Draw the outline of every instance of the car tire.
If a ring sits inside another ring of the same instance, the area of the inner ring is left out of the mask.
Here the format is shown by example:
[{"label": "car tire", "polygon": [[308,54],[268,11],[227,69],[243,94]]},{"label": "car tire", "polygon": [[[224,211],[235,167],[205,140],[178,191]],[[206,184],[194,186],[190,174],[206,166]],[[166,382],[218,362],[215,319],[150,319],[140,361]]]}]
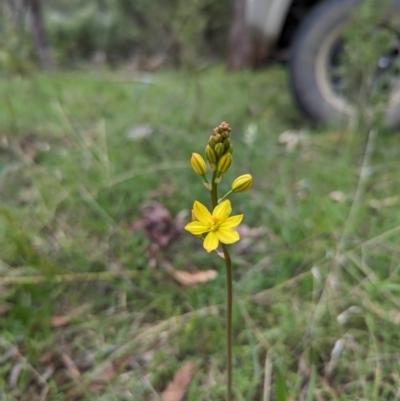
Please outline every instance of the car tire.
[{"label": "car tire", "polygon": [[[325,124],[331,122],[347,121],[356,114],[356,110],[346,99],[335,93],[330,84],[327,72],[328,66],[328,59],[334,47],[351,21],[354,8],[361,4],[362,0],[327,0],[314,8],[305,19],[296,33],[291,48],[289,65],[290,81],[295,100],[303,112],[315,122]],[[400,126],[400,98],[398,94],[389,102],[385,116],[385,123],[390,126]],[[395,0],[388,4],[390,17],[400,21],[400,0]]]}]

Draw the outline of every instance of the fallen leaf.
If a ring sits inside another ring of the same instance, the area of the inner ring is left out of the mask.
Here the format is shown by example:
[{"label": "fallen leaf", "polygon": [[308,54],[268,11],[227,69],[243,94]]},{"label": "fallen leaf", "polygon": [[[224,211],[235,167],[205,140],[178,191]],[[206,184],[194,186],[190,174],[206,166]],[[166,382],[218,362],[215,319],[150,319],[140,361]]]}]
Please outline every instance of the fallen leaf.
[{"label": "fallen leaf", "polygon": [[63,315],[65,316],[52,316],[51,319],[51,327],[57,328],[60,327],[64,326],[68,324],[72,317],[67,315]]},{"label": "fallen leaf", "polygon": [[184,398],[188,386],[193,379],[195,375],[195,365],[193,361],[189,361],[184,364],[175,374],[172,380],[167,387],[163,392],[161,396],[162,401],[180,401]]},{"label": "fallen leaf", "polygon": [[164,268],[167,272],[169,274],[177,281],[181,284],[189,287],[193,286],[197,284],[205,283],[208,281],[214,280],[217,278],[218,274],[216,270],[198,270],[189,272],[181,270],[175,270],[172,266],[168,261],[164,260],[163,263]]},{"label": "fallen leaf", "polygon": [[334,393],[337,397],[341,397],[342,395],[340,390],[334,387],[333,386],[328,379],[322,376],[318,376],[318,380],[330,389],[330,391]]},{"label": "fallen leaf", "polygon": [[9,142],[8,137],[4,135],[0,139],[0,147],[4,149],[8,148],[9,146]]},{"label": "fallen leaf", "polygon": [[175,220],[176,227],[181,231],[185,230],[184,229],[184,226],[187,224],[189,215],[189,211],[187,209],[183,209],[176,215]]},{"label": "fallen leaf", "polygon": [[346,196],[342,191],[334,191],[329,194],[329,196],[330,198],[336,202],[337,202],[341,203],[345,201],[347,197]]},{"label": "fallen leaf", "polygon": [[397,310],[393,310],[389,311],[389,318],[394,324],[399,325],[400,323],[400,312]]},{"label": "fallen leaf", "polygon": [[157,188],[148,192],[147,191],[146,198],[149,199],[153,199],[159,197],[167,197],[171,196],[176,192],[174,187],[168,183],[163,183]]},{"label": "fallen leaf", "polygon": [[260,115],[261,111],[259,105],[255,103],[253,103],[248,105],[249,110],[252,115],[258,117]]},{"label": "fallen leaf", "polygon": [[159,258],[159,249],[158,245],[154,244],[150,244],[146,250],[147,259],[149,268],[154,269],[157,267]]},{"label": "fallen leaf", "polygon": [[296,148],[300,145],[306,144],[308,141],[307,132],[304,130],[295,131],[293,130],[289,130],[284,132],[279,136],[279,143],[282,144],[286,145],[286,151],[289,153],[293,152]]},{"label": "fallen leaf", "polygon": [[294,187],[294,191],[295,191],[297,197],[301,199],[305,199],[307,196],[309,192],[310,184],[308,180],[307,179],[303,179],[295,183]]},{"label": "fallen leaf", "polygon": [[359,315],[363,313],[363,309],[359,307],[354,305],[352,306],[351,306],[343,312],[338,315],[337,318],[338,323],[342,325],[346,324],[350,316]]},{"label": "fallen leaf", "polygon": [[53,354],[50,352],[46,352],[40,356],[39,359],[40,363],[43,364],[50,364],[52,362],[53,358]]},{"label": "fallen leaf", "polygon": [[91,304],[89,303],[85,303],[71,310],[68,310],[68,314],[64,315],[56,315],[51,317],[51,327],[58,328],[56,327],[61,327],[67,325],[71,320],[72,319],[82,315],[83,314],[91,308]]},{"label": "fallen leaf", "polygon": [[99,371],[93,379],[90,387],[92,391],[99,391],[103,389],[108,383],[111,380],[125,368],[128,364],[130,360],[130,357],[124,357],[116,361],[107,363],[102,370]]},{"label": "fallen leaf", "polygon": [[376,209],[380,209],[386,207],[390,207],[398,205],[400,202],[400,198],[399,196],[395,196],[393,197],[389,197],[381,200],[373,199],[369,201],[369,206],[372,208]]},{"label": "fallen leaf", "polygon": [[241,225],[236,228],[241,237],[241,239],[246,238],[257,238],[261,236],[266,232],[265,228],[261,227],[256,228],[252,228],[244,224]]},{"label": "fallen leaf", "polygon": [[3,316],[7,314],[11,308],[11,306],[7,304],[0,304],[0,316]]},{"label": "fallen leaf", "polygon": [[248,125],[244,132],[244,139],[243,139],[247,146],[252,147],[255,142],[257,138],[258,132],[258,127],[256,124],[252,123]]},{"label": "fallen leaf", "polygon": [[339,361],[341,355],[343,350],[345,347],[345,341],[341,338],[335,342],[335,343],[333,348],[331,352],[331,358],[328,364],[326,364],[324,368],[325,376],[328,378],[332,376],[335,371]]},{"label": "fallen leaf", "polygon": [[24,367],[24,363],[23,362],[19,362],[13,366],[10,372],[8,381],[8,385],[10,389],[14,389],[17,386],[18,380],[22,371]]},{"label": "fallen leaf", "polygon": [[79,370],[74,362],[69,355],[65,353],[61,353],[61,359],[64,365],[71,376],[72,377],[75,379],[79,378],[81,374]]},{"label": "fallen leaf", "polygon": [[161,55],[156,55],[148,59],[147,67],[146,69],[150,71],[154,71],[160,68],[165,63],[166,59],[166,58],[164,54],[159,54]]},{"label": "fallen leaf", "polygon": [[345,131],[337,131],[331,132],[328,136],[330,142],[336,143],[340,141],[345,137],[349,135],[349,132],[344,130]]},{"label": "fallen leaf", "polygon": [[240,241],[236,244],[235,249],[238,254],[244,254],[249,252],[252,246],[256,239],[260,238],[262,236],[266,233],[266,229],[262,227],[252,228],[244,224],[242,224],[236,229],[240,236]]},{"label": "fallen leaf", "polygon": [[51,150],[50,144],[41,140],[37,138],[34,134],[30,133],[19,140],[19,150],[27,157],[33,161],[39,153],[43,152],[47,152]]},{"label": "fallen leaf", "polygon": [[131,140],[137,140],[148,137],[154,133],[154,129],[150,126],[146,125],[139,125],[130,128],[127,134],[127,138]]},{"label": "fallen leaf", "polygon": [[40,193],[37,188],[31,187],[23,187],[19,192],[16,198],[17,203],[20,205],[32,204],[33,203],[40,199]]},{"label": "fallen leaf", "polygon": [[144,229],[147,235],[152,242],[161,248],[164,248],[170,245],[173,241],[177,240],[181,232],[181,231],[177,226],[172,218],[170,213],[161,203],[154,201],[148,201],[141,206],[143,218],[140,220],[133,223],[130,228],[131,232],[136,232],[141,229]]},{"label": "fallen leaf", "polygon": [[206,270],[202,271],[188,272],[180,270],[173,270],[168,272],[174,277],[174,279],[181,284],[187,286],[192,286],[214,280],[217,278],[218,274],[216,270]]},{"label": "fallen leaf", "polygon": [[162,263],[164,268],[167,272],[169,274],[177,281],[183,285],[189,286],[193,286],[197,284],[204,283],[208,281],[214,280],[218,275],[217,271],[213,270],[195,271],[189,271],[175,270],[171,264],[167,261],[165,259]]}]

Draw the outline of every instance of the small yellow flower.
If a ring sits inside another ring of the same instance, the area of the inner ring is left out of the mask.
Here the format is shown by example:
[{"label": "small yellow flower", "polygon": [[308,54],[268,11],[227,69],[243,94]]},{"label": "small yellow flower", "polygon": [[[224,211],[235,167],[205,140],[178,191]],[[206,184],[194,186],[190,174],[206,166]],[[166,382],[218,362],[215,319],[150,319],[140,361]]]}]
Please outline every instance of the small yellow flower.
[{"label": "small yellow flower", "polygon": [[252,184],[252,176],[249,174],[245,174],[236,178],[232,184],[232,191],[237,193],[242,192],[244,192],[251,188]]},{"label": "small yellow flower", "polygon": [[204,205],[197,201],[194,202],[193,208],[193,212],[198,221],[193,221],[185,226],[185,229],[196,236],[208,233],[203,243],[204,248],[209,252],[217,249],[220,242],[226,244],[231,244],[237,242],[240,238],[239,234],[233,229],[240,224],[243,218],[243,215],[237,215],[229,217],[232,211],[230,200],[225,200],[215,207],[212,214],[209,211]]},{"label": "small yellow flower", "polygon": [[191,162],[192,167],[195,172],[201,176],[205,176],[207,171],[206,163],[205,162],[203,158],[197,153],[192,153]]}]

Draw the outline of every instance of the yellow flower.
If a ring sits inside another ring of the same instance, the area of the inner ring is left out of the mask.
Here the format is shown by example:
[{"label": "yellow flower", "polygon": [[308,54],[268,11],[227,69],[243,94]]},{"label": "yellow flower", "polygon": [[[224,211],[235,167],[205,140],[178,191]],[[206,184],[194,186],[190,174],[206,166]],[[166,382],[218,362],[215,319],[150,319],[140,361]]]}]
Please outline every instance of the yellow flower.
[{"label": "yellow flower", "polygon": [[217,249],[220,242],[226,244],[231,244],[237,242],[240,238],[239,234],[233,229],[240,224],[243,218],[243,215],[238,215],[229,217],[232,211],[230,200],[225,200],[215,207],[212,214],[209,211],[204,205],[197,201],[194,202],[193,208],[193,212],[198,221],[193,221],[185,226],[185,229],[196,236],[208,233],[203,243],[204,248],[209,252]]}]

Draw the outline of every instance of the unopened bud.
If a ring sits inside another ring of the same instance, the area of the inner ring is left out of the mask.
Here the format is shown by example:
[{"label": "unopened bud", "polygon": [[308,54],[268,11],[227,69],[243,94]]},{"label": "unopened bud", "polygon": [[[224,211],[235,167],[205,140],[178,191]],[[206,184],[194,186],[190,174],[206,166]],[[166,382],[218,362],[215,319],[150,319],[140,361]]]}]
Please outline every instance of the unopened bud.
[{"label": "unopened bud", "polygon": [[229,168],[231,164],[232,160],[231,154],[229,153],[227,153],[223,155],[222,156],[218,161],[217,166],[216,168],[217,172],[222,174],[226,172]]},{"label": "unopened bud", "polygon": [[217,156],[215,150],[209,145],[208,144],[205,150],[205,153],[207,158],[210,163],[211,164],[216,165],[217,161]]},{"label": "unopened bud", "polygon": [[225,150],[225,148],[223,144],[221,143],[217,143],[214,149],[216,154],[217,158],[219,158],[224,154]]},{"label": "unopened bud", "polygon": [[236,193],[243,192],[244,192],[251,188],[252,184],[252,176],[249,174],[245,174],[235,179],[233,183],[232,184],[232,191]]},{"label": "unopened bud", "polygon": [[231,145],[228,150],[228,151],[231,155],[233,153],[233,149],[232,145]]},{"label": "unopened bud", "polygon": [[223,138],[222,137],[219,133],[217,133],[213,135],[214,140],[218,143],[221,142],[222,142]]},{"label": "unopened bud", "polygon": [[224,147],[227,149],[229,149],[231,145],[230,139],[228,138],[226,138],[223,142]]},{"label": "unopened bud", "polygon": [[214,148],[216,144],[216,142],[213,136],[210,136],[208,143],[208,145],[212,148]]},{"label": "unopened bud", "polygon": [[231,128],[229,124],[225,122],[222,122],[216,129],[218,130],[216,131],[220,133],[227,132],[229,134],[231,132]]},{"label": "unopened bud", "polygon": [[204,159],[200,155],[196,153],[192,153],[191,161],[191,165],[194,171],[201,176],[205,176],[207,171],[206,163],[205,163]]}]

